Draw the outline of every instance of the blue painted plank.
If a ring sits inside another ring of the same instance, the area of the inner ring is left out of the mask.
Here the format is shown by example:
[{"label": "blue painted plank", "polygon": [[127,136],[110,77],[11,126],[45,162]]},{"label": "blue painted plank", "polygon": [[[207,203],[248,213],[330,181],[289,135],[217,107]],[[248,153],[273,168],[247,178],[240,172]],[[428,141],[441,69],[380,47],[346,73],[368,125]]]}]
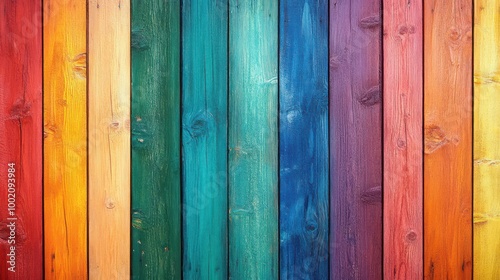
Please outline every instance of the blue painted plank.
[{"label": "blue painted plank", "polygon": [[329,204],[328,185],[329,164],[328,131],[328,0],[295,0],[293,1],[283,1],[280,6],[280,183],[280,269],[281,279],[328,279],[328,221]]},{"label": "blue painted plank", "polygon": [[228,248],[227,239],[227,127],[228,68],[227,66],[228,14],[227,0],[183,0],[182,13],[183,90],[182,94],[183,108],[182,118],[183,124],[182,138],[183,152],[183,272],[184,279],[227,279]]}]

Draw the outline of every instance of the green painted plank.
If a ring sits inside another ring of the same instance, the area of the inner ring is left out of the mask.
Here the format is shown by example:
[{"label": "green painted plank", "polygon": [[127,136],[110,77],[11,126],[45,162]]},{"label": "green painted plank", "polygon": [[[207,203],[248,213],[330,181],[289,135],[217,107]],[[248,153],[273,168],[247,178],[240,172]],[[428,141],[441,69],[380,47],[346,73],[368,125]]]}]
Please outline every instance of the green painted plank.
[{"label": "green painted plank", "polygon": [[132,177],[132,279],[181,279],[181,227],[180,122],[180,1],[152,0],[148,1],[132,0]]},{"label": "green painted plank", "polygon": [[229,66],[230,76],[229,119],[229,207],[229,271],[231,279],[257,279],[262,280],[278,278],[278,156],[278,4],[278,0],[255,0],[253,1],[231,1],[229,32]]},{"label": "green painted plank", "polygon": [[227,123],[228,71],[227,62],[228,18],[227,0],[184,0],[182,7],[182,40],[183,62],[182,82],[183,160],[183,269],[184,279],[227,279],[228,248],[227,243]]}]

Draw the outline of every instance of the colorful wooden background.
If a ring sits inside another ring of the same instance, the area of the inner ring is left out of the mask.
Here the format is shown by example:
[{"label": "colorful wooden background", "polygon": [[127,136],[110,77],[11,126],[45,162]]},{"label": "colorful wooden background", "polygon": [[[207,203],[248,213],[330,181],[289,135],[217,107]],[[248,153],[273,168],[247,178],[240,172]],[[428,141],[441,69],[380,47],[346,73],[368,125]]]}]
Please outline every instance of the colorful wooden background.
[{"label": "colorful wooden background", "polygon": [[158,0],[0,0],[0,264],[0,279],[236,279],[500,279],[500,34],[500,0]]}]

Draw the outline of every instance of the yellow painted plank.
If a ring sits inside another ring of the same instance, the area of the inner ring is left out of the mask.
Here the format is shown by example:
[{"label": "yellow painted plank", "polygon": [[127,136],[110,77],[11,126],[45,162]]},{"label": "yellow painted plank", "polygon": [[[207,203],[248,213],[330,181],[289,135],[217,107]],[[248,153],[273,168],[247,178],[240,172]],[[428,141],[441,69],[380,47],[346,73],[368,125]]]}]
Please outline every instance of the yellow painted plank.
[{"label": "yellow painted plank", "polygon": [[87,171],[86,72],[86,1],[44,0],[44,31],[44,147],[44,203],[45,279],[87,279]]},{"label": "yellow painted plank", "polygon": [[125,280],[130,278],[130,122],[129,118],[130,112],[130,0],[89,0],[88,5],[88,26],[89,90],[88,94],[89,172],[89,271],[90,279]]},{"label": "yellow painted plank", "polygon": [[500,138],[500,111],[498,107],[500,100],[500,60],[498,55],[500,51],[500,11],[500,0],[475,0],[474,57],[474,278],[483,280],[488,279],[498,279],[500,272],[500,237],[500,146],[498,142]]}]

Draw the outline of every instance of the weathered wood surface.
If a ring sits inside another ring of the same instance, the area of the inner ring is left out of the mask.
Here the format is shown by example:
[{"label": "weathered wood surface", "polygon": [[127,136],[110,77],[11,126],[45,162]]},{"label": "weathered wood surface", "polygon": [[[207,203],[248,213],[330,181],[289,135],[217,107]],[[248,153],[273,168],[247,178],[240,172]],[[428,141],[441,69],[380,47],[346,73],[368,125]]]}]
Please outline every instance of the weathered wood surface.
[{"label": "weathered wood surface", "polygon": [[227,116],[228,80],[228,9],[228,0],[184,0],[182,7],[182,55],[183,59],[182,96],[183,111],[182,116],[183,173],[183,279],[227,279],[228,270],[227,181],[227,135],[228,123]]},{"label": "weathered wood surface", "polygon": [[[38,0],[25,0],[23,1],[0,1],[0,8],[2,15],[0,19],[0,177],[1,181],[0,194],[0,252],[2,261],[0,265],[0,279],[43,279],[42,228],[42,42],[42,2]],[[15,245],[15,273],[7,269],[13,266],[6,261]],[[15,171],[9,172],[9,163],[13,164]],[[9,210],[9,200],[16,205]],[[8,226],[15,222],[15,229]],[[8,239],[15,232],[15,238]],[[9,185],[13,191],[9,192]]]},{"label": "weathered wood surface", "polygon": [[132,177],[132,279],[181,279],[182,272],[181,267],[181,209],[180,110],[180,1],[146,1],[132,0]]},{"label": "weathered wood surface", "polygon": [[422,279],[423,271],[423,245],[422,210],[423,182],[422,173],[423,169],[422,142],[423,83],[422,72],[423,53],[422,44],[423,27],[422,22],[422,1],[409,2],[400,0],[385,0],[383,4],[384,12],[384,153],[384,279]]},{"label": "weathered wood surface", "polygon": [[89,275],[91,279],[116,279],[125,280],[130,278],[130,2],[126,0],[89,0],[88,5],[88,132],[88,189]]},{"label": "weathered wood surface", "polygon": [[382,226],[382,155],[381,74],[381,1],[371,0],[335,1],[330,2],[330,161],[330,206],[330,279],[378,279],[382,277],[382,241],[383,237]]},{"label": "weathered wood surface", "polygon": [[229,276],[233,279],[278,279],[278,255],[279,250],[278,235],[278,117],[278,0],[256,0],[254,1],[231,1],[229,32],[229,67],[230,71],[229,94],[229,261]]},{"label": "weathered wood surface", "polygon": [[500,0],[476,0],[474,7],[474,121],[474,189],[473,193],[474,203],[474,215],[473,250],[474,268],[473,275],[475,279],[497,279],[500,274],[499,262],[500,258],[500,221],[499,217],[500,211],[500,191],[498,187],[500,183],[500,147],[498,143],[500,136],[498,122],[500,115],[498,104],[500,104],[498,76],[500,72],[500,61],[498,55],[500,51],[500,19],[497,14],[500,9]]},{"label": "weathered wood surface", "polygon": [[87,279],[87,127],[86,54],[86,3],[57,0],[45,0],[44,5],[44,75],[44,151],[43,155],[44,167],[44,243],[45,279]]},{"label": "weathered wood surface", "polygon": [[281,279],[328,279],[328,266],[329,184],[328,109],[328,0],[307,0],[303,1],[285,1],[280,4],[280,81],[280,202],[280,271]]},{"label": "weathered wood surface", "polygon": [[471,0],[441,1],[431,0],[425,2],[424,9],[424,168],[424,279],[471,279],[472,275],[472,126],[472,6]]}]

